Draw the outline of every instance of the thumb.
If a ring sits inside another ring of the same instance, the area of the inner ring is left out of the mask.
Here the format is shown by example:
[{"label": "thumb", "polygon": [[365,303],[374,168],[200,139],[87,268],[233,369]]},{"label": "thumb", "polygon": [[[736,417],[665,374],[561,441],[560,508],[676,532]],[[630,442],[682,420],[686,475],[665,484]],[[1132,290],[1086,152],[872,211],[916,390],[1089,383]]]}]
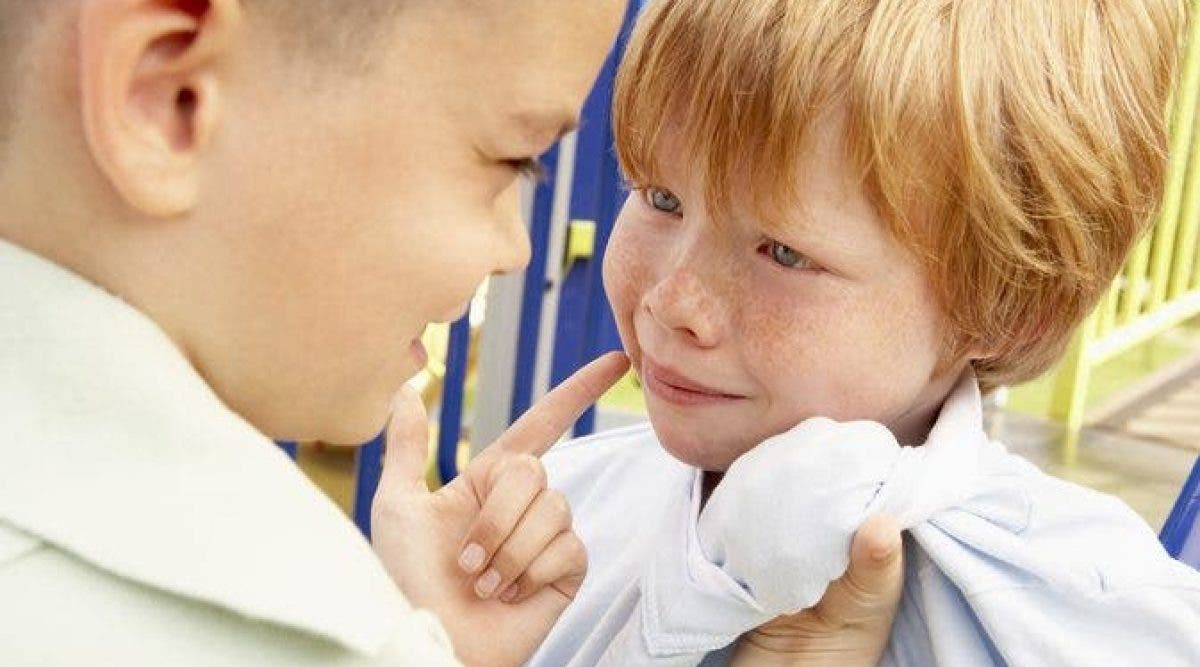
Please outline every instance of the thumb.
[{"label": "thumb", "polygon": [[429,440],[427,414],[421,399],[416,391],[406,385],[393,396],[391,414],[386,433],[382,475],[379,486],[395,486],[408,487],[416,483],[425,488],[425,468],[428,455]]},{"label": "thumb", "polygon": [[845,625],[878,622],[890,622],[898,605],[903,587],[904,571],[901,526],[887,514],[869,517],[860,527],[853,539],[849,568],[843,577],[832,584],[819,604],[821,616],[835,625]]},{"label": "thumb", "polygon": [[852,546],[849,572],[855,585],[864,592],[885,600],[894,594],[898,597],[903,581],[903,551],[900,524],[886,513],[869,517],[860,527],[855,536]]}]

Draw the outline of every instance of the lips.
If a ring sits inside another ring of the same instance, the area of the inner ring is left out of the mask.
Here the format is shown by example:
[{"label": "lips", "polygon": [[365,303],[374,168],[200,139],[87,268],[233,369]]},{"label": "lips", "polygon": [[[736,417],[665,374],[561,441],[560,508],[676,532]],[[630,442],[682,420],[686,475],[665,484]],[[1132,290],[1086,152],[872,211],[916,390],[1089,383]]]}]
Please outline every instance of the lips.
[{"label": "lips", "polygon": [[417,362],[418,366],[423,367],[428,363],[428,353],[420,338],[415,338],[410,341],[409,353]]},{"label": "lips", "polygon": [[676,371],[658,364],[643,356],[641,373],[643,381],[648,391],[667,402],[683,406],[719,404],[744,399],[745,396],[730,394],[696,381]]}]

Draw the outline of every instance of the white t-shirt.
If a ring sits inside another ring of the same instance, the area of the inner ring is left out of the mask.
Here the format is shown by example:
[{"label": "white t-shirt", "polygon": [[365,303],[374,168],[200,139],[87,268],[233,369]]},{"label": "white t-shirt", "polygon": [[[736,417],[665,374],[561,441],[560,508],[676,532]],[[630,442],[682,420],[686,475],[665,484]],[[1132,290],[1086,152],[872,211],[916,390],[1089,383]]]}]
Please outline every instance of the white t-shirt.
[{"label": "white t-shirt", "polygon": [[[589,550],[589,574],[577,597],[531,662],[532,667],[694,665],[770,618],[812,606],[847,567],[851,537],[866,516],[886,510],[906,526],[906,579],[902,602],[882,665],[918,667],[1033,666],[1194,667],[1200,664],[1200,574],[1169,558],[1148,526],[1119,500],[1045,475],[985,436],[977,382],[969,375],[955,388],[924,446],[903,448],[882,425],[814,419],[761,445],[736,461],[701,511],[700,472],[666,454],[647,425],[560,444],[544,458],[552,486],[568,494],[578,530]],[[724,658],[715,653],[704,664],[720,664]]]}]

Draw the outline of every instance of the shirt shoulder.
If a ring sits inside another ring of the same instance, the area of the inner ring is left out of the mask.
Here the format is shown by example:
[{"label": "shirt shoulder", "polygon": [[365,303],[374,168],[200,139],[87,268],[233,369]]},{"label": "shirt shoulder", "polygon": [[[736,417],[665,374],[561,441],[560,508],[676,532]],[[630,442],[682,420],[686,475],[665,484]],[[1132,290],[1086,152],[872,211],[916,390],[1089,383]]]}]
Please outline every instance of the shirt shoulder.
[{"label": "shirt shoulder", "polygon": [[603,431],[582,437],[563,441],[553,446],[545,456],[550,457],[562,457],[577,456],[583,453],[587,449],[601,448],[606,450],[645,447],[650,446],[657,447],[658,443],[650,424],[647,422],[625,427]]},{"label": "shirt shoulder", "polygon": [[24,537],[20,531],[0,522],[0,648],[0,664],[54,667],[87,664],[167,664],[185,667],[220,664],[230,667],[270,664],[308,666],[369,667],[450,667],[456,665],[441,624],[429,613],[396,607],[399,620],[386,644],[375,654],[351,649],[331,639],[148,586],[111,572],[43,541]]},{"label": "shirt shoulder", "polygon": [[6,568],[20,559],[42,547],[41,540],[0,520],[0,573],[3,573]]},{"label": "shirt shoulder", "polygon": [[606,431],[585,437],[562,442],[554,446],[542,459],[552,485],[563,490],[595,480],[596,474],[605,471],[639,469],[653,469],[674,464],[681,465],[663,451],[649,423]]},{"label": "shirt shoulder", "polygon": [[1200,574],[1172,559],[1163,548],[1152,528],[1119,498],[1050,475],[1019,456],[1007,452],[998,442],[981,451],[982,473],[971,480],[976,487],[971,495],[933,514],[928,521],[913,527],[913,534],[932,562],[969,596],[1009,590],[1055,594],[1070,593],[1084,598],[1117,594],[1144,588],[1180,591],[1200,591]]},{"label": "shirt shoulder", "polygon": [[550,486],[564,494],[570,503],[576,529],[584,541],[598,566],[606,557],[602,555],[610,548],[623,552],[631,531],[645,529],[681,494],[686,496],[697,473],[696,469],[674,458],[663,449],[649,424],[608,431],[559,444],[543,457]]}]

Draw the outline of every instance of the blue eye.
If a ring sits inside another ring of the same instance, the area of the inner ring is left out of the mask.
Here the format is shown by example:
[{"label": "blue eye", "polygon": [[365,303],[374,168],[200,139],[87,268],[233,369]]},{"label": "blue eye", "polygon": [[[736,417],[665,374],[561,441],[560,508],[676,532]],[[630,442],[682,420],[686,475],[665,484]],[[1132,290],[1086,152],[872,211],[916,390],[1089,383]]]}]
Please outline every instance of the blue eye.
[{"label": "blue eye", "polygon": [[678,213],[681,207],[681,202],[674,194],[667,190],[658,188],[649,188],[646,191],[647,202],[654,208],[659,211],[670,214]]},{"label": "blue eye", "polygon": [[799,252],[792,248],[776,241],[768,241],[762,250],[776,263],[786,268],[795,268],[806,269],[812,267],[812,261]]}]

